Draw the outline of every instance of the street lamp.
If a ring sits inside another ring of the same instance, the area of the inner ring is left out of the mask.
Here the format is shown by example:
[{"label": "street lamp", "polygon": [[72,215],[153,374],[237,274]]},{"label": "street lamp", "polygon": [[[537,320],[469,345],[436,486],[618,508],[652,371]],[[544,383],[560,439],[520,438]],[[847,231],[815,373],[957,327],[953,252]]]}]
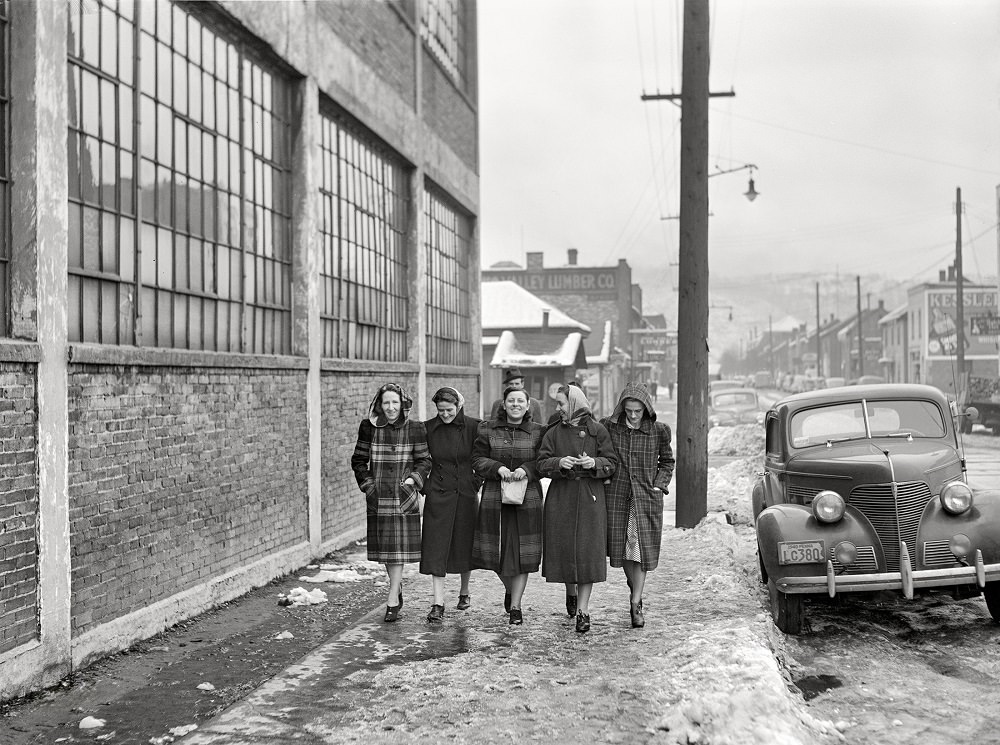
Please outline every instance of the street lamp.
[{"label": "street lamp", "polygon": [[717,171],[708,175],[708,178],[749,169],[750,173],[748,188],[744,195],[750,202],[754,201],[759,194],[755,188],[755,182],[753,176],[754,172],[757,167],[755,164],[744,164],[744,165],[724,170],[716,166]]},{"label": "street lamp", "polygon": [[711,304],[709,308],[718,309],[728,309],[729,313],[728,314],[728,320],[731,321],[733,320],[733,305],[725,305]]}]

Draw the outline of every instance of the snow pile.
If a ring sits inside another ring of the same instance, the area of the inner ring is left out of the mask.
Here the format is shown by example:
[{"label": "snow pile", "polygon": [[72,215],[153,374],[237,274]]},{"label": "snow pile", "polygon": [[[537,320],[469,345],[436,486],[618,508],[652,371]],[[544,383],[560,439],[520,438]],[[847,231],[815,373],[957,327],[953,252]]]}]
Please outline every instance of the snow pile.
[{"label": "snow pile", "polygon": [[323,603],[327,601],[327,594],[318,588],[311,591],[307,591],[303,588],[297,587],[289,592],[287,596],[281,595],[281,599],[280,604],[291,606],[303,606],[319,604]]},{"label": "snow pile", "polygon": [[708,432],[708,453],[714,455],[749,455],[759,453],[763,456],[765,428],[758,424],[744,424],[731,427],[713,427]]},{"label": "snow pile", "polygon": [[751,492],[759,471],[762,467],[762,456],[753,456],[738,459],[719,467],[708,469],[707,480],[708,506],[710,510],[723,511],[730,515],[734,522],[748,524],[752,523]]}]

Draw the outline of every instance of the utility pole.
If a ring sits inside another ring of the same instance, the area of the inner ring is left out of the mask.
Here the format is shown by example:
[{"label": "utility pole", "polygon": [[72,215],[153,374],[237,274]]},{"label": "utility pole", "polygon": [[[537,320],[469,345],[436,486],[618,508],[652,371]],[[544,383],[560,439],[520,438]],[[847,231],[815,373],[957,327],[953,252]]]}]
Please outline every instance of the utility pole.
[{"label": "utility pole", "polygon": [[961,411],[964,411],[966,389],[964,312],[963,287],[962,238],[961,225],[962,205],[961,188],[956,188],[956,255],[955,262],[956,284],[956,357],[958,376],[956,395]]},{"label": "utility pole", "polygon": [[857,334],[858,340],[858,379],[864,374],[864,343],[862,317],[861,292],[860,275],[856,275],[856,282],[857,321],[858,332]]},{"label": "utility pole", "polygon": [[815,286],[816,302],[816,371],[817,378],[822,376],[820,326],[820,287],[818,281]]}]

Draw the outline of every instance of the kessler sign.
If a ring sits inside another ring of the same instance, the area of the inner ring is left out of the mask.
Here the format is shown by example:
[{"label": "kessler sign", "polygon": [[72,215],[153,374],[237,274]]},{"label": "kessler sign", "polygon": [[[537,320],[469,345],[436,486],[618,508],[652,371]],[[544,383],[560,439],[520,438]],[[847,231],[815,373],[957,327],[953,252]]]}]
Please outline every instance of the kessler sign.
[{"label": "kessler sign", "polygon": [[964,343],[964,353],[967,358],[995,358],[997,354],[998,332],[1000,328],[1000,319],[997,312],[997,292],[993,290],[972,290],[963,292],[963,313],[964,327],[959,334],[956,312],[956,292],[929,290],[927,294],[925,349],[927,358],[952,358],[957,352],[959,343]]}]

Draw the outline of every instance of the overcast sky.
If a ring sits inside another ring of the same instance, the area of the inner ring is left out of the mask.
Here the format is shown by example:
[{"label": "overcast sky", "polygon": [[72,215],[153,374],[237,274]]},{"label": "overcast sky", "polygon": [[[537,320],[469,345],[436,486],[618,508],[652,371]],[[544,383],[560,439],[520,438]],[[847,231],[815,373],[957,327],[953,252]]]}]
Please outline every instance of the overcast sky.
[{"label": "overcast sky", "polygon": [[[960,186],[965,207],[962,230],[966,273],[974,277],[997,275],[997,186],[1000,182],[1000,1],[978,0],[712,0],[711,91],[735,90],[735,97],[711,99],[709,171],[755,164],[756,202],[746,201],[748,169],[710,178],[709,261],[713,277],[793,271],[896,275],[923,279],[949,263],[956,247],[955,191]],[[641,93],[681,92],[682,0],[479,0],[481,171],[481,240],[483,267],[504,259],[522,263],[525,251],[545,251],[546,266],[564,265],[567,247],[579,248],[582,265],[612,264],[624,257],[634,266],[667,265],[677,261],[677,219],[679,192],[680,109],[669,102],[641,102]],[[650,289],[650,276],[634,278]]]}]

